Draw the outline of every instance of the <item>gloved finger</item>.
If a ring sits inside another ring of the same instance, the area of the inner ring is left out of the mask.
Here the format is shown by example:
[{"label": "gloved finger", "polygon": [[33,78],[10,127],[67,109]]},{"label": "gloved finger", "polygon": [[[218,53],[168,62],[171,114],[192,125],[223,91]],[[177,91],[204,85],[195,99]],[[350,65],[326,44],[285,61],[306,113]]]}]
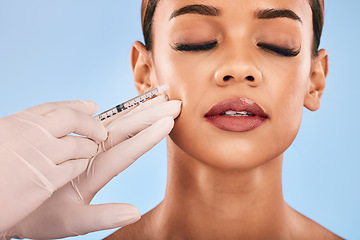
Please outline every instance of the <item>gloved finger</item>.
[{"label": "gloved finger", "polygon": [[173,100],[152,105],[151,107],[144,108],[139,111],[138,109],[135,114],[131,112],[123,117],[124,118],[119,119],[108,126],[108,137],[104,144],[106,150],[107,150],[121,142],[127,139],[132,137],[144,129],[148,127],[158,120],[167,116],[172,116],[170,117],[175,118],[179,115],[181,108],[181,101]]},{"label": "gloved finger", "polygon": [[43,149],[42,153],[50,159],[56,164],[62,163],[68,160],[81,159],[89,159],[96,155],[98,148],[98,144],[88,138],[77,136],[68,135],[60,139],[56,139],[56,144],[52,144]]},{"label": "gloved finger", "polygon": [[[138,221],[141,217],[140,213],[133,205],[119,203],[117,204],[85,205],[66,206],[61,207],[67,212],[57,212],[58,216],[51,215],[51,210],[54,211],[54,209],[46,209],[46,205],[41,206],[43,213],[46,212],[49,214],[42,215],[38,215],[34,212],[22,221],[22,226],[10,230],[8,234],[10,236],[17,236],[18,238],[45,239],[56,239],[86,234],[91,232],[109,229],[124,226]],[[56,195],[57,191],[53,194]]]},{"label": "gloved finger", "polygon": [[130,112],[135,113],[144,109],[152,107],[152,106],[162,102],[166,102],[167,100],[167,96],[163,95],[160,95],[152,99],[150,99],[139,105],[135,106],[134,106],[119,113],[109,118],[102,121],[102,124],[106,127],[110,125],[110,124],[118,119],[123,117],[123,116],[128,114]]},{"label": "gloved finger", "polygon": [[45,115],[45,116],[41,121],[40,125],[44,128],[51,134],[55,137],[59,138],[71,133],[75,133],[80,135],[85,136],[99,142],[104,141],[107,137],[107,131],[101,123],[95,119],[81,112],[74,110],[70,108],[60,108],[56,110]]},{"label": "gloved finger", "polygon": [[[99,161],[94,161],[94,168],[101,169],[106,172],[113,177],[125,169],[141,156],[153,147],[165,137],[169,134],[174,125],[174,121],[172,117],[164,117],[156,122],[133,137],[117,145],[108,151],[98,154],[101,155]],[[105,163],[101,161],[107,161]]]},{"label": "gloved finger", "polygon": [[84,199],[90,199],[109,181],[129,166],[142,155],[148,151],[169,134],[174,125],[174,121],[172,117],[166,117],[161,119],[152,125],[131,138],[119,144],[107,151],[98,154],[88,168],[86,173],[82,174],[77,180],[77,185],[80,192]]},{"label": "gloved finger", "polygon": [[78,159],[74,160],[70,160],[56,166],[56,168],[48,178],[50,182],[52,182],[57,188],[57,189],[63,186],[70,181],[77,177],[86,170],[87,167],[89,162],[89,159]]},{"label": "gloved finger", "polygon": [[78,214],[73,215],[75,219],[71,222],[71,226],[67,226],[77,232],[77,235],[82,235],[91,232],[109,229],[120,227],[133,223],[139,220],[141,216],[138,210],[135,206],[129,204],[115,203],[110,204],[88,205],[83,208],[74,209],[74,212],[78,210]]},{"label": "gloved finger", "polygon": [[82,112],[85,114],[90,116],[94,114],[98,111],[98,106],[95,102],[91,101],[73,100],[75,101],[64,101],[56,102],[44,103],[24,110],[22,111],[30,112],[34,114],[43,115],[47,114],[60,108],[70,108],[77,111]]}]

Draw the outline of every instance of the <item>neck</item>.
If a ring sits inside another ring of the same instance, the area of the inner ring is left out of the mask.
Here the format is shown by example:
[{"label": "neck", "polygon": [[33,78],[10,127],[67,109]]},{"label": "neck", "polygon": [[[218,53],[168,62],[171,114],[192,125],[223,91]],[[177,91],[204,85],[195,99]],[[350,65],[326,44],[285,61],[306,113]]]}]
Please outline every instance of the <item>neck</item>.
[{"label": "neck", "polygon": [[237,170],[226,170],[213,167],[193,158],[182,151],[169,138],[168,143],[168,176],[167,189],[164,200],[159,207],[160,226],[173,236],[177,235],[185,239],[217,239],[217,235],[223,239],[238,239],[257,238],[263,235],[269,237],[274,233],[279,234],[284,227],[284,222],[287,218],[288,206],[283,200],[281,175],[282,167],[282,155],[264,164],[253,169]]}]

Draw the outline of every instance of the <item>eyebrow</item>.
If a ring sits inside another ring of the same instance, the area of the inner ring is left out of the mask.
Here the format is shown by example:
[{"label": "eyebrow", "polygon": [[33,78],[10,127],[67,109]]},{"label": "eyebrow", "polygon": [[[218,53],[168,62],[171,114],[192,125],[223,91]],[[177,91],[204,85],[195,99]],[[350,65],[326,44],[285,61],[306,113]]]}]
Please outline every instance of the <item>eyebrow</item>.
[{"label": "eyebrow", "polygon": [[221,10],[215,7],[201,4],[195,4],[191,5],[188,5],[181,8],[175,11],[171,14],[170,19],[174,18],[181,15],[188,14],[196,14],[208,16],[217,16],[221,15]]},{"label": "eyebrow", "polygon": [[265,9],[257,12],[256,13],[256,17],[259,19],[266,19],[283,18],[287,18],[296,20],[300,22],[301,23],[303,23],[301,19],[296,13],[291,10],[285,9]]}]

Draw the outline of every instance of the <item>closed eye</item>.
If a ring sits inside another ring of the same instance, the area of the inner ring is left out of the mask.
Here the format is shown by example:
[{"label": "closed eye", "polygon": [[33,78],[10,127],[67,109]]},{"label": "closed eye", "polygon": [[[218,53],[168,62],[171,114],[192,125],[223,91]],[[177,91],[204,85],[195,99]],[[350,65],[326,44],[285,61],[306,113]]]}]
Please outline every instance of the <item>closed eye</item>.
[{"label": "closed eye", "polygon": [[301,51],[301,47],[297,50],[289,49],[280,47],[272,44],[264,43],[257,43],[257,46],[265,50],[276,54],[281,56],[290,57],[296,57]]},{"label": "closed eye", "polygon": [[194,52],[207,51],[212,49],[216,47],[218,43],[216,42],[218,41],[213,41],[215,42],[211,42],[202,44],[175,44],[174,46],[170,46],[176,51],[181,51]]}]

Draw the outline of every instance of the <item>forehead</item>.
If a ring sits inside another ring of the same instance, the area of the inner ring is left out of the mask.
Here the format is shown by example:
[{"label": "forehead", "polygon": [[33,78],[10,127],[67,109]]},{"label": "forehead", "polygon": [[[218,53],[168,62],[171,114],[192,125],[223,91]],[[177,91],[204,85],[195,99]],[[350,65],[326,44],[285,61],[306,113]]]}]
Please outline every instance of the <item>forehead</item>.
[{"label": "forehead", "polygon": [[267,9],[287,9],[292,11],[298,15],[305,24],[312,24],[312,14],[310,5],[308,0],[239,0],[160,0],[157,6],[155,14],[155,18],[159,18],[163,21],[171,19],[172,14],[176,11],[186,6],[199,4],[204,5],[208,5],[216,8],[221,11],[221,16],[225,17],[230,15],[234,16],[245,17],[249,18],[254,17],[254,13],[260,10]]}]

